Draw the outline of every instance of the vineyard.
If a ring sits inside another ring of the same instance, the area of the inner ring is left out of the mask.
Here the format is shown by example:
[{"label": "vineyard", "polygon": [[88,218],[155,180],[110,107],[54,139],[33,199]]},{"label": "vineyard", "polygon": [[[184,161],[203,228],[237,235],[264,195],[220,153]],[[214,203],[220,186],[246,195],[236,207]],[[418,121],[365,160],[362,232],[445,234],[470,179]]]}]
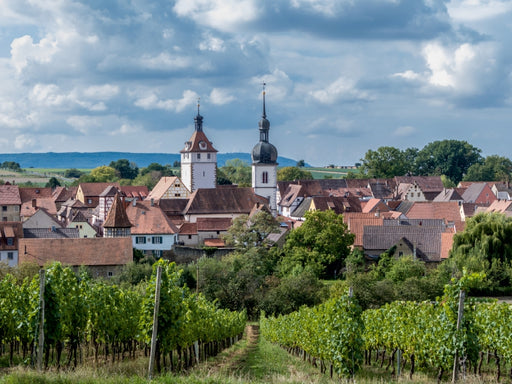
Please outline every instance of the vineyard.
[{"label": "vineyard", "polygon": [[512,379],[512,309],[509,304],[494,301],[480,302],[469,298],[461,309],[459,305],[461,294],[470,280],[478,277],[470,276],[446,287],[444,297],[434,302],[394,302],[377,309],[370,309],[362,312],[354,301],[347,295],[313,308],[305,308],[285,316],[262,318],[260,322],[262,335],[270,341],[279,344],[290,352],[319,367],[322,372],[329,370],[331,377],[335,373],[341,377],[351,377],[363,366],[385,367],[392,377],[398,377],[406,368],[411,381],[417,368],[435,375],[439,383],[449,373],[455,380],[458,375],[481,375],[484,359],[489,368],[493,362],[496,382],[500,380],[504,367],[509,366]]},{"label": "vineyard", "polygon": [[[26,279],[20,284],[11,274],[0,280],[0,353],[8,355],[10,365],[21,363],[35,365],[39,359],[45,368],[66,366],[73,367],[83,363],[101,364],[106,362],[115,363],[126,359],[149,355],[153,329],[156,288],[156,273],[147,284],[131,288],[123,288],[90,278],[84,272],[78,276],[70,269],[55,263],[45,270],[43,285],[38,275],[31,280]],[[246,314],[219,309],[201,295],[192,294],[180,284],[180,272],[174,264],[160,261],[154,265],[161,268],[155,360],[157,370],[179,371],[187,368],[197,362],[215,354],[237,341],[243,332],[246,322]],[[44,295],[40,298],[41,286],[44,286]]]}]

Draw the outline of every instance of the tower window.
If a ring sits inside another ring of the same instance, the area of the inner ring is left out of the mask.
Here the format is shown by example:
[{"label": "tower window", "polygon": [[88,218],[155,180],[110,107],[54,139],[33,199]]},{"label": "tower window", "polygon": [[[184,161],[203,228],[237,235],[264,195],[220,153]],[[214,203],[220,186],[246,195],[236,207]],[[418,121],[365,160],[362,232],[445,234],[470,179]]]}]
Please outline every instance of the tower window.
[{"label": "tower window", "polygon": [[207,155],[207,159],[211,159],[211,155],[209,152]]},{"label": "tower window", "polygon": [[197,159],[201,159],[201,155],[199,152],[197,155]]},{"label": "tower window", "polygon": [[268,182],[268,171],[267,173],[266,171],[262,173],[262,183],[267,184]]}]

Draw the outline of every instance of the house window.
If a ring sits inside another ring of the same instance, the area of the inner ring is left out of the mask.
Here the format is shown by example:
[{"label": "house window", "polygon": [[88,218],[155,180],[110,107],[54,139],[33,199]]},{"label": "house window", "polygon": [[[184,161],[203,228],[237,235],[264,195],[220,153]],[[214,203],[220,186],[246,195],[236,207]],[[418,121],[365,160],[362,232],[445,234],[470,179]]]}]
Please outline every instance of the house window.
[{"label": "house window", "polygon": [[262,183],[267,184],[268,182],[268,171],[267,173],[266,171],[262,173]]},{"label": "house window", "polygon": [[92,199],[87,199],[87,204],[92,204]]},{"label": "house window", "polygon": [[14,253],[12,252],[8,252],[7,255],[8,260],[13,260],[14,258]]},{"label": "house window", "polygon": [[152,239],[152,243],[155,244],[162,244],[163,240],[162,236],[153,236]]},{"label": "house window", "polygon": [[201,154],[199,153],[198,152],[197,157],[198,160],[201,159]]},{"label": "house window", "polygon": [[417,196],[418,197],[420,197],[420,193],[418,191]]},{"label": "house window", "polygon": [[209,152],[207,155],[207,159],[211,159],[211,155]]},{"label": "house window", "polygon": [[112,271],[108,271],[108,277],[112,277],[113,276],[113,272]]},{"label": "house window", "polygon": [[2,206],[2,211],[5,212],[7,211],[7,206]]},{"label": "house window", "polygon": [[136,244],[145,244],[146,242],[146,237],[144,236],[137,236],[136,239]]},{"label": "house window", "polygon": [[162,251],[160,250],[153,250],[153,256],[158,258],[162,257]]},{"label": "house window", "polygon": [[174,196],[176,197],[180,197],[181,196],[180,193],[175,193]]},{"label": "house window", "polygon": [[9,246],[13,246],[14,244],[14,238],[10,237],[11,238],[7,238],[7,245]]},{"label": "house window", "polygon": [[205,177],[205,171],[203,171],[203,177]]},{"label": "house window", "polygon": [[192,235],[189,234],[188,237],[189,240],[192,239]]},{"label": "house window", "polygon": [[4,222],[7,221],[7,217],[3,217],[2,219]]}]

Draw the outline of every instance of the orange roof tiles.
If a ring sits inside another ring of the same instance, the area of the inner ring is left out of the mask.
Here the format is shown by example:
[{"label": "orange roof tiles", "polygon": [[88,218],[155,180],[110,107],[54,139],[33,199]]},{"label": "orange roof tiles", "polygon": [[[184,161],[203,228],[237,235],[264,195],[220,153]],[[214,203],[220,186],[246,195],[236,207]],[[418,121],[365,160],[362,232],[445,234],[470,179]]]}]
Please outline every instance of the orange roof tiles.
[{"label": "orange roof tiles", "polygon": [[457,221],[461,221],[461,217],[459,204],[456,202],[415,202],[406,214],[409,219],[443,219],[447,222],[450,221],[454,222]]},{"label": "orange roof tiles", "polygon": [[16,185],[0,185],[0,205],[21,205],[21,199],[19,189],[20,188]]},{"label": "orange roof tiles", "polygon": [[133,254],[131,237],[126,237],[122,238],[103,238],[51,239],[19,239],[19,263],[32,262],[36,263],[40,266],[44,266],[47,262],[58,261],[66,265],[77,266],[83,265],[88,266],[102,266],[123,265],[133,261]]},{"label": "orange roof tiles", "polygon": [[178,233],[178,229],[165,214],[157,204],[152,206],[150,201],[138,201],[129,205],[126,209],[126,213],[130,222],[134,224],[131,230],[131,234],[173,234]]}]

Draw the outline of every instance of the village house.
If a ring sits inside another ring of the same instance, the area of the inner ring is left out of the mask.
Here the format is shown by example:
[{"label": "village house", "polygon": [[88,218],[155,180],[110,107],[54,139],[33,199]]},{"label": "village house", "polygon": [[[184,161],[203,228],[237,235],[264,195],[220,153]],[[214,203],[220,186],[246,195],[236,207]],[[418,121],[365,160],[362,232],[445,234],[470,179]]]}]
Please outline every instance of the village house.
[{"label": "village house", "polygon": [[132,239],[128,237],[122,238],[92,238],[28,239],[20,239],[19,244],[19,263],[35,263],[41,267],[43,267],[48,263],[56,261],[71,267],[76,271],[82,266],[88,267],[93,277],[99,277],[108,278],[118,274],[122,267],[133,260]]},{"label": "village house", "polygon": [[22,227],[21,222],[7,222],[3,221],[5,222],[0,222],[0,262],[4,263],[11,267],[18,265],[19,257],[19,241],[23,236],[23,231]]},{"label": "village house", "polygon": [[132,243],[133,247],[147,254],[157,257],[162,257],[163,253],[170,250],[178,241],[178,229],[165,214],[158,205],[151,201],[133,201],[126,209],[126,214],[130,223],[132,223],[131,232]]},{"label": "village house", "polygon": [[21,199],[19,189],[17,185],[0,185],[0,208],[1,220],[5,222],[8,221],[20,221]]}]

